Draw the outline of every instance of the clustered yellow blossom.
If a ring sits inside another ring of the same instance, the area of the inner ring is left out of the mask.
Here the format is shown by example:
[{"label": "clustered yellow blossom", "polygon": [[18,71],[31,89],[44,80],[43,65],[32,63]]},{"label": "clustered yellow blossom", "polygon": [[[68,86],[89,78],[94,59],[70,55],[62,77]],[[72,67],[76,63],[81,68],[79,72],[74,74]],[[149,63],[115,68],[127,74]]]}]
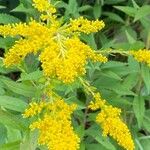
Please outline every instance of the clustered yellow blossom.
[{"label": "clustered yellow blossom", "polygon": [[95,102],[91,102],[89,106],[90,109],[94,110],[101,109],[101,112],[97,115],[96,120],[97,123],[100,124],[103,130],[103,135],[106,136],[108,135],[114,138],[118,143],[121,146],[125,149],[128,150],[134,150],[134,143],[132,139],[131,134],[126,124],[121,120],[120,116],[121,110],[115,107],[113,107],[110,105],[105,104],[105,100],[101,99],[99,92],[96,94],[95,95]]},{"label": "clustered yellow blossom", "polygon": [[24,118],[31,117],[32,117],[40,113],[41,113],[41,112],[46,105],[46,102],[41,101],[40,103],[32,102],[29,104],[29,108],[26,109],[23,115]]},{"label": "clustered yellow blossom", "polygon": [[[62,99],[58,99],[53,102],[49,103],[46,104],[44,109],[45,109],[43,116],[39,120],[34,122],[30,125],[30,129],[32,130],[37,129],[39,130],[39,138],[38,140],[39,144],[47,146],[49,150],[75,150],[79,149],[79,146],[80,140],[77,134],[75,133],[71,124],[71,115],[76,108],[76,106],[75,104],[69,105],[62,100]],[[30,108],[26,110],[25,115],[27,117],[29,117],[35,115],[34,110],[37,109],[31,106]],[[33,109],[33,115],[31,115],[31,109]],[[36,106],[38,105],[37,103]]]},{"label": "clustered yellow blossom", "polygon": [[88,107],[89,109],[94,110],[94,111],[99,109],[103,107],[105,104],[105,100],[103,99],[102,98],[99,92],[95,94],[94,95],[94,100],[90,102],[89,106]]},{"label": "clustered yellow blossom", "polygon": [[56,8],[49,2],[51,0],[33,0],[33,6],[40,12],[44,12],[55,13],[56,12]]},{"label": "clustered yellow blossom", "polygon": [[138,62],[145,63],[149,66],[150,66],[150,51],[147,49],[142,49],[144,50],[141,49],[137,51],[130,51],[130,54],[133,55],[133,56]]},{"label": "clustered yellow blossom", "polygon": [[[20,38],[15,44],[5,55],[4,61],[4,65],[7,67],[19,64],[28,54],[33,53],[39,55],[39,59],[41,63],[45,76],[53,78],[57,78],[65,83],[69,83],[73,82],[77,77],[86,73],[86,69],[85,68],[88,60],[90,59],[94,61],[101,62],[107,62],[107,58],[100,54],[98,54],[87,45],[80,40],[78,36],[80,36],[75,32],[82,32],[87,33],[96,32],[102,29],[104,25],[103,21],[90,21],[81,17],[79,19],[71,20],[70,23],[62,25],[57,18],[57,17],[48,11],[52,5],[46,0],[33,0],[35,7],[41,12],[42,12],[41,16],[43,20],[48,19],[47,22],[39,22],[32,20],[28,23],[11,24],[0,26],[0,35],[3,35],[4,37],[9,36]],[[47,12],[43,12],[45,10]]]},{"label": "clustered yellow blossom", "polygon": [[77,32],[82,32],[88,34],[93,32],[97,32],[103,28],[104,28],[105,25],[103,21],[95,20],[97,21],[90,21],[86,19],[85,20],[82,16],[77,19],[70,19],[70,28],[67,29],[71,32],[75,32],[79,31]]},{"label": "clustered yellow blossom", "polygon": [[[42,52],[40,56],[40,60],[42,63],[42,67],[46,76],[50,76],[57,75],[58,79],[62,80],[63,82],[68,83],[73,82],[76,77],[85,73],[86,72],[85,67],[88,58],[93,59],[91,60],[105,62],[107,61],[107,58],[102,56],[101,54],[96,55],[89,46],[83,43],[77,38],[69,38],[71,39],[66,39],[63,44],[64,45],[59,45],[55,42],[51,42],[51,43],[50,47],[48,47]],[[51,51],[49,50],[50,48],[51,50]]]}]

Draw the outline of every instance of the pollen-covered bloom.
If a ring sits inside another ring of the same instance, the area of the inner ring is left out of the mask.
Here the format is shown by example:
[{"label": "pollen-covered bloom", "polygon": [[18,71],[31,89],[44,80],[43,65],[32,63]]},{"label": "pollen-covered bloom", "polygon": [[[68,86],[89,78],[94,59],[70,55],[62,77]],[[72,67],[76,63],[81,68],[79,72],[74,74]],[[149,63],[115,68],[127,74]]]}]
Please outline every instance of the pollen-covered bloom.
[{"label": "pollen-covered bloom", "polygon": [[89,60],[100,62],[106,62],[108,58],[102,55],[97,53],[79,39],[79,32],[87,33],[96,32],[102,29],[104,25],[103,21],[90,21],[81,17],[78,19],[72,20],[68,23],[61,25],[62,24],[52,12],[54,12],[49,10],[53,5],[46,0],[33,0],[34,4],[33,3],[34,7],[38,9],[42,13],[41,16],[42,20],[39,22],[32,20],[30,22],[26,23],[11,24],[0,26],[0,35],[5,36],[17,37],[18,40],[15,43],[5,55],[4,60],[4,66],[9,67],[15,65],[17,65],[22,62],[27,55],[31,53],[38,55],[41,62],[41,65],[43,69],[44,75],[47,77],[59,79],[65,83],[70,83],[74,82],[77,77],[86,74],[86,65]]},{"label": "pollen-covered bloom", "polygon": [[102,21],[97,20],[95,21],[91,21],[87,19],[86,19],[81,16],[81,17],[78,18],[73,20],[74,19],[70,19],[70,27],[67,29],[71,32],[82,32],[87,34],[100,31],[103,27],[104,28],[105,25],[103,21],[101,20]]},{"label": "pollen-covered bloom", "polygon": [[49,150],[78,150],[79,148],[80,139],[79,138],[77,134],[75,133],[71,124],[71,115],[76,108],[76,106],[75,104],[69,105],[62,100],[62,99],[58,99],[51,103],[47,103],[46,107],[45,105],[45,110],[42,118],[41,116],[38,121],[33,122],[30,126],[31,131],[32,130],[37,129],[39,130],[39,138],[38,140],[39,144],[47,146]]},{"label": "pollen-covered bloom", "polygon": [[55,13],[56,12],[56,8],[48,1],[50,0],[33,0],[33,5],[36,9],[37,8],[38,11],[41,12],[46,12]]},{"label": "pollen-covered bloom", "polygon": [[26,109],[23,115],[24,118],[32,117],[40,113],[41,113],[41,112],[46,105],[46,103],[41,101],[40,103],[33,102],[29,104],[29,108]]},{"label": "pollen-covered bloom", "polygon": [[108,135],[115,139],[121,147],[122,146],[124,149],[129,150],[134,150],[134,143],[132,139],[131,134],[126,124],[121,120],[120,116],[121,110],[115,107],[113,107],[110,105],[105,105],[102,109],[100,113],[97,116],[96,120],[101,126],[103,130],[103,135],[106,136]]},{"label": "pollen-covered bloom", "polygon": [[103,99],[102,98],[99,92],[98,92],[94,94],[94,100],[90,102],[89,106],[88,107],[89,109],[94,110],[94,111],[102,108],[105,104],[105,100]]},{"label": "pollen-covered bloom", "polygon": [[149,66],[150,66],[150,50],[146,49],[141,50],[143,49],[141,49],[137,51],[130,51],[130,54],[133,55],[133,56],[138,62],[145,63]]}]

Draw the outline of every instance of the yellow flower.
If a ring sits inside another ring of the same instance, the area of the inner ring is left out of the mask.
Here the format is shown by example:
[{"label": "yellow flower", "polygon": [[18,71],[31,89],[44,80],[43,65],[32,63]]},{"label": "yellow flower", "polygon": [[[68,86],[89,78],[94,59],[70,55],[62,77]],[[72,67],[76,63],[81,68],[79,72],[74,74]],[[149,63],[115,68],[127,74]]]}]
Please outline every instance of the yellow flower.
[{"label": "yellow flower", "polygon": [[83,75],[86,73],[85,66],[87,64],[87,60],[90,59],[94,60],[95,61],[106,62],[107,60],[107,58],[101,55],[97,55],[89,46],[83,43],[77,38],[71,38],[63,41],[59,44],[56,42],[54,42],[52,41],[50,46],[46,48],[45,49],[41,54],[39,58],[42,63],[42,67],[46,76],[55,76],[59,79],[65,83],[70,83],[74,81],[78,76]]},{"label": "yellow flower", "polygon": [[103,28],[104,28],[105,25],[103,21],[95,20],[97,21],[89,21],[89,20],[82,17],[77,18],[79,19],[70,19],[70,28],[68,28],[68,31],[73,32],[82,32],[88,34],[93,32],[97,32],[101,30]]},{"label": "yellow flower", "polygon": [[115,139],[118,143],[121,146],[127,150],[134,150],[134,143],[132,139],[131,134],[127,126],[120,118],[120,116],[121,110],[117,108],[111,106],[105,105],[105,107],[103,107],[101,111],[97,116],[96,120],[101,126],[103,130],[103,135],[105,136],[109,135]]},{"label": "yellow flower", "polygon": [[39,131],[39,138],[38,140],[39,144],[47,146],[49,150],[75,150],[79,149],[79,144],[80,140],[76,133],[73,131],[73,127],[71,125],[71,115],[76,108],[76,105],[70,105],[66,104],[63,100],[59,99],[55,101],[55,102],[47,104],[46,112],[44,115],[44,117],[35,122],[33,122],[30,126],[31,130],[38,129]]},{"label": "yellow flower", "polygon": [[102,108],[105,104],[105,100],[103,99],[102,98],[100,94],[101,93],[96,93],[94,96],[94,100],[90,102],[89,106],[88,107],[89,109],[94,110],[94,111]]},{"label": "yellow flower", "polygon": [[36,9],[37,8],[38,11],[40,12],[44,12],[47,11],[45,12],[55,13],[56,12],[56,8],[48,1],[50,0],[33,0],[33,5]]},{"label": "yellow flower", "polygon": [[[43,0],[41,1],[37,0],[33,0],[35,6],[40,12],[47,11],[41,15],[41,19],[46,22],[39,22],[39,23],[32,19],[29,23],[22,23],[0,26],[0,34],[5,37],[6,36],[10,36],[20,38],[9,51],[5,54],[4,63],[5,66],[8,67],[19,64],[29,53],[38,54],[45,77],[57,78],[65,83],[70,83],[74,82],[77,77],[86,74],[86,65],[89,59],[93,61],[102,62],[104,63],[107,62],[107,58],[100,54],[98,54],[87,45],[81,41],[78,37],[74,35],[74,32],[81,32],[86,31],[85,29],[89,28],[89,32],[96,32],[100,30],[105,24],[101,21],[90,21],[86,19],[81,18],[73,20],[68,24],[61,25],[61,23],[56,16],[49,12],[51,5],[47,0]],[[75,22],[79,22],[76,24],[80,24],[77,29],[71,31],[70,29]],[[69,29],[71,32],[68,32]]]},{"label": "yellow flower", "polygon": [[132,51],[130,51],[130,54],[133,55],[133,56],[138,62],[145,63],[149,66],[150,66],[150,51],[146,49],[142,49],[144,50]]},{"label": "yellow flower", "polygon": [[29,104],[29,108],[26,109],[23,115],[24,118],[33,117],[33,116],[38,114],[41,113],[42,109],[46,106],[46,103],[45,102],[35,103],[37,102],[33,102]]}]

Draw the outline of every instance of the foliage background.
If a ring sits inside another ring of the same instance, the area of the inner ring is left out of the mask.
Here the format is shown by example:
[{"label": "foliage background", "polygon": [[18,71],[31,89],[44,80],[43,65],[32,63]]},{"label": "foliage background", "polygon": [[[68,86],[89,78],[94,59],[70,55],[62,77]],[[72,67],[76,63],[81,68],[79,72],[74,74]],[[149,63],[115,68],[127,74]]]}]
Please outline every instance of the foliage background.
[{"label": "foliage background", "polygon": [[[67,22],[70,17],[75,18],[79,17],[81,15],[90,19],[103,19],[106,25],[105,29],[101,33],[91,34],[87,36],[83,35],[82,40],[89,44],[92,48],[100,50],[106,53],[111,49],[115,50],[107,55],[110,61],[105,64],[93,64],[89,62],[88,68],[87,79],[93,85],[101,92],[103,97],[108,100],[108,102],[114,106],[120,107],[123,111],[122,116],[125,121],[128,125],[134,137],[134,141],[136,146],[136,150],[149,150],[150,144],[150,68],[144,64],[140,64],[131,57],[126,57],[125,52],[132,49],[137,50],[145,48],[150,49],[150,4],[149,0],[65,0],[60,2],[57,6],[59,10],[60,18],[62,15]],[[39,63],[34,56],[30,55],[25,59],[25,67],[26,73],[22,73],[17,68],[5,69],[2,63],[2,59],[0,59],[0,130],[0,149],[3,150],[25,150],[23,149],[32,150],[36,149],[36,137],[36,133],[30,133],[28,127],[30,121],[24,120],[21,115],[30,100],[31,97],[38,97],[38,95],[42,80],[42,75],[39,69]],[[93,122],[95,114],[89,112],[85,125],[81,124],[77,128],[75,120],[74,125],[77,132],[83,140],[81,144],[81,150],[87,149],[88,150],[117,150],[122,149],[111,138],[105,139],[97,131],[98,126]],[[36,19],[38,18],[38,14],[31,4],[31,0],[0,0],[0,24],[16,23],[20,21],[26,22],[32,17]],[[81,85],[76,83],[68,87],[64,85],[55,88],[58,92],[70,102],[73,100],[80,106],[80,110],[76,114],[81,122],[87,114],[85,114],[85,110],[87,98]],[[5,38],[0,37],[0,57],[3,57],[5,52],[13,45],[15,39],[9,38]],[[32,87],[31,82],[35,82],[40,86],[36,89]],[[46,149],[43,147],[39,147],[37,149]]]}]

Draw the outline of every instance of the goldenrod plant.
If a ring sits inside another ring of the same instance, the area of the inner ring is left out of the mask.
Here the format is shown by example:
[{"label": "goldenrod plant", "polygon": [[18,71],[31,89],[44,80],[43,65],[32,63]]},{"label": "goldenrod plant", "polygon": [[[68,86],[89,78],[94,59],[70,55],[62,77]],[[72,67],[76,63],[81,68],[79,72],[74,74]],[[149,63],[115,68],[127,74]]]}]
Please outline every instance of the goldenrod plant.
[{"label": "goldenrod plant", "polygon": [[[123,1],[101,1],[97,0],[92,2],[71,0],[67,1],[49,0],[20,0],[20,5],[15,1],[17,7],[9,12],[3,3],[2,10],[8,13],[0,13],[0,48],[0,77],[0,135],[0,149],[3,150],[124,150],[148,150],[150,145],[149,136],[150,129],[149,125],[150,121],[149,115],[150,77],[150,53],[149,49],[150,45],[150,34],[148,34],[146,39],[139,41],[135,37],[136,32],[131,28],[132,24],[137,31],[140,27],[146,30],[148,27],[148,22],[147,18],[150,13],[142,14],[149,11],[150,6],[146,4],[142,6],[133,0],[129,1],[130,8],[124,5]],[[109,6],[114,12],[109,12],[105,11],[101,14],[103,8]],[[117,9],[125,14],[126,22],[122,18],[122,13],[114,13]],[[114,32],[111,40],[109,41],[110,32]],[[112,21],[116,23],[116,27],[111,25]],[[12,2],[8,0],[9,4],[13,6]],[[114,6],[117,3],[123,6]],[[125,41],[120,41],[125,37]],[[128,12],[132,11],[132,15]],[[91,10],[93,14],[90,14]]]}]

